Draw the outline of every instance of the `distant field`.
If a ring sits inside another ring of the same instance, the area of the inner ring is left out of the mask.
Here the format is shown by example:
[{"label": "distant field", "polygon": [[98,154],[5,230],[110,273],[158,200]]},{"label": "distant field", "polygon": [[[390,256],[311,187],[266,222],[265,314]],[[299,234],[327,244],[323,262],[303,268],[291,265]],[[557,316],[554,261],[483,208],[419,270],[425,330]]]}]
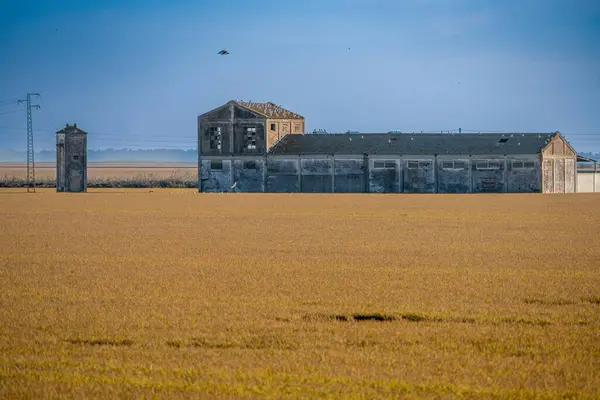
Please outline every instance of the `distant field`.
[{"label": "distant field", "polygon": [[596,195],[404,195],[200,194],[195,190],[91,190],[86,194],[58,194],[49,189],[33,194],[0,189],[0,398],[139,397],[396,398],[401,397],[598,398],[600,391],[600,197]]}]

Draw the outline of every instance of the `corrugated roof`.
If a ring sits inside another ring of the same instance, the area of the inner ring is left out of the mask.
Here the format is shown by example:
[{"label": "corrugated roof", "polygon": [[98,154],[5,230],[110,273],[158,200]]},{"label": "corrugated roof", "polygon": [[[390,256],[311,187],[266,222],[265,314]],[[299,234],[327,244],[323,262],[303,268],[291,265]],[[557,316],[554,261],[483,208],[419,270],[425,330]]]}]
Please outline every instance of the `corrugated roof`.
[{"label": "corrugated roof", "polygon": [[269,118],[284,119],[303,119],[304,117],[283,108],[271,102],[262,103],[258,102],[248,102],[236,101],[236,103],[251,110],[259,113]]},{"label": "corrugated roof", "polygon": [[86,134],[88,133],[78,128],[76,123],[73,125],[66,124],[66,127],[56,132],[58,135],[58,133],[65,134]]},{"label": "corrugated roof", "polygon": [[286,135],[271,149],[270,154],[395,154],[418,155],[464,155],[475,154],[479,155],[530,154],[539,153],[558,132],[556,133],[516,133],[494,134],[487,133],[477,134],[326,134]]}]

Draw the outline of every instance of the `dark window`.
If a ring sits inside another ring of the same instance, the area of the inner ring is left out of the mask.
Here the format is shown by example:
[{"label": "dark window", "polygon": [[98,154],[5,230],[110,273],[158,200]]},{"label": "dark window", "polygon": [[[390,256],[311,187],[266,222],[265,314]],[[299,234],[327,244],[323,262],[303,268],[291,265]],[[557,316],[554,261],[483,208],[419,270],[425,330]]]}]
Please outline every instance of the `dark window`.
[{"label": "dark window", "polygon": [[419,168],[429,168],[431,166],[431,162],[427,161],[419,161],[418,164]]},{"label": "dark window", "polygon": [[526,161],[523,164],[525,169],[526,168],[533,168],[535,167],[535,163],[532,161]]},{"label": "dark window", "polygon": [[244,140],[245,146],[244,144],[245,149],[251,150],[255,150],[257,147],[256,131],[256,127],[245,127],[244,130]]},{"label": "dark window", "polygon": [[395,169],[396,165],[395,161],[391,160],[382,160],[378,161],[374,161],[374,168],[377,169]]},{"label": "dark window", "polygon": [[419,167],[419,162],[417,161],[408,161],[407,165],[408,169],[418,169]]},{"label": "dark window", "polygon": [[246,169],[256,169],[256,162],[252,160],[248,161],[244,161],[243,168]]},{"label": "dark window", "polygon": [[301,132],[301,125],[299,124],[294,124],[294,132],[299,133],[297,132]]},{"label": "dark window", "polygon": [[443,161],[442,164],[442,168],[445,169],[453,169],[454,167],[454,163],[451,161]]},{"label": "dark window", "polygon": [[513,169],[519,169],[523,168],[523,161],[515,160],[513,160],[512,165]]},{"label": "dark window", "polygon": [[209,133],[210,149],[213,150],[221,150],[222,146],[222,140],[221,127],[210,127],[209,129]]},{"label": "dark window", "polygon": [[222,170],[223,168],[223,161],[221,160],[211,160],[211,170]]},{"label": "dark window", "polygon": [[276,124],[272,123],[270,126],[271,131],[275,131],[276,129]]},{"label": "dark window", "polygon": [[79,155],[73,155],[72,157],[73,161],[78,161],[79,159]]},{"label": "dark window", "polygon": [[467,164],[463,161],[454,161],[454,168],[457,169],[465,169],[466,165]]},{"label": "dark window", "polygon": [[498,143],[505,143],[510,139],[506,138],[501,138],[503,139],[500,139]]}]

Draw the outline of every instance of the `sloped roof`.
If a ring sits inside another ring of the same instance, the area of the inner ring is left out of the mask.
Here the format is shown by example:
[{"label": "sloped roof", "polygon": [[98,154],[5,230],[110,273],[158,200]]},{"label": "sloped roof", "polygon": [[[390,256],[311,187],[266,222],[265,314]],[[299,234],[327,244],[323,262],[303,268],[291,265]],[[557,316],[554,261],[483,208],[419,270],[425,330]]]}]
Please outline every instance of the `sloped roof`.
[{"label": "sloped roof", "polygon": [[283,108],[271,102],[262,103],[260,102],[249,102],[235,101],[235,103],[239,105],[261,114],[268,118],[281,119],[304,119],[304,117]]},{"label": "sloped roof", "polygon": [[478,134],[324,134],[286,135],[271,149],[270,154],[390,154],[423,155],[470,155],[538,154],[550,142],[557,133],[518,133],[492,134],[488,133]]},{"label": "sloped roof", "polygon": [[76,123],[73,125],[66,124],[66,127],[56,132],[58,134],[86,134],[88,133],[78,128]]}]

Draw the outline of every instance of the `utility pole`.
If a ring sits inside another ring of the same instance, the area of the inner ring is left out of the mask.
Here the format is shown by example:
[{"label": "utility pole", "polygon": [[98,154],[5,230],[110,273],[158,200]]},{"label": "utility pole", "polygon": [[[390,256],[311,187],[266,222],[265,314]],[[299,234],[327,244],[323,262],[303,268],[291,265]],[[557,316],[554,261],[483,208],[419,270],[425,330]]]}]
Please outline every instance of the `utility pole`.
[{"label": "utility pole", "polygon": [[41,107],[38,105],[31,105],[31,96],[41,97],[39,93],[28,93],[25,100],[18,100],[18,103],[26,102],[27,106],[27,192],[35,192],[36,187],[35,178],[34,144],[33,137],[32,120],[31,107],[39,109]]}]

